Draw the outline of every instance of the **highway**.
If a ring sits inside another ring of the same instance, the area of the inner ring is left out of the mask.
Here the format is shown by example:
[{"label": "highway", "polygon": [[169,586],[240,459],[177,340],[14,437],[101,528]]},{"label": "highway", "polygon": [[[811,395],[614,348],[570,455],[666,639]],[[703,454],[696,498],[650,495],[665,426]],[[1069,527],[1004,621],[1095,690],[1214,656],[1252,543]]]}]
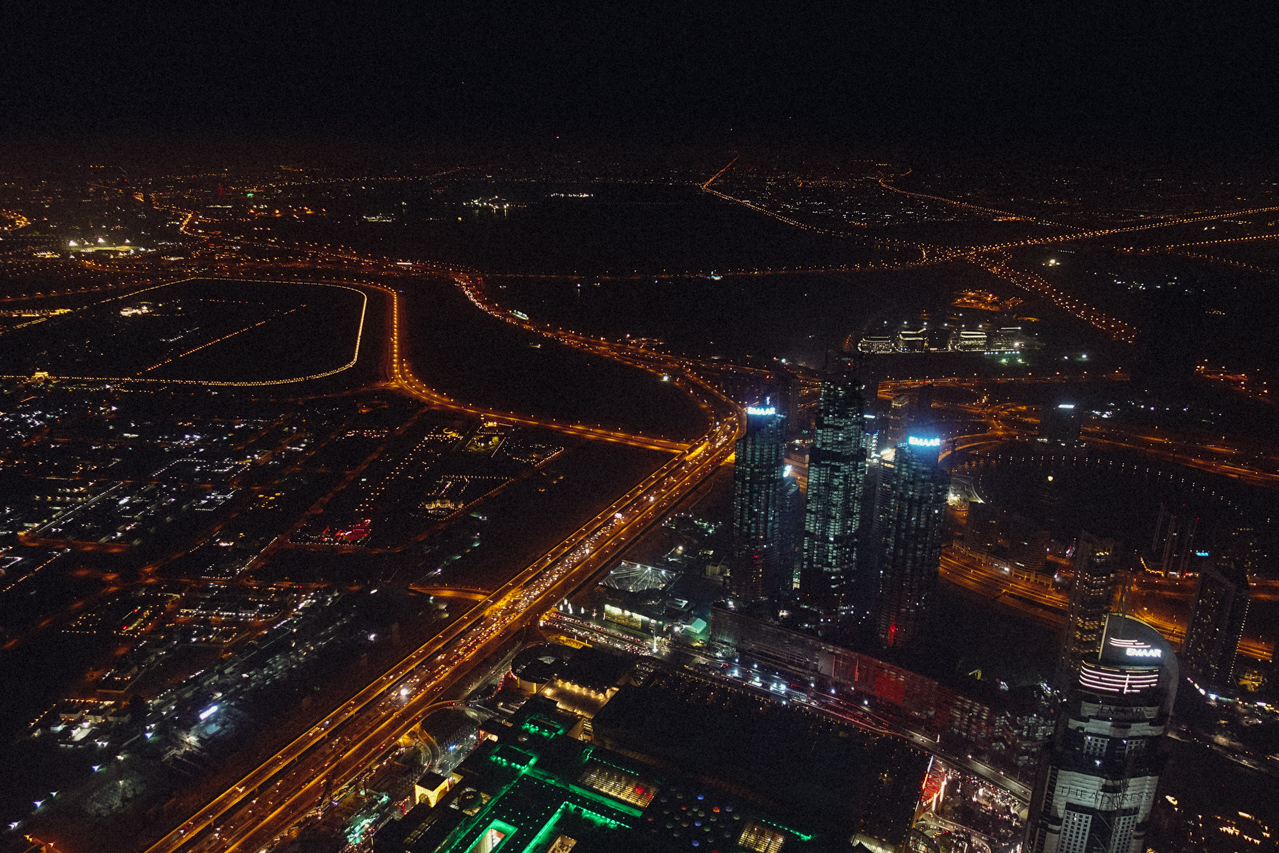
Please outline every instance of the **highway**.
[{"label": "highway", "polygon": [[[391,316],[389,320],[393,366],[389,370],[391,383],[435,407],[471,414],[510,424],[542,428],[584,438],[673,453],[688,449],[689,443],[659,437],[638,435],[587,424],[570,423],[551,419],[537,419],[513,413],[464,404],[430,388],[418,379],[399,357],[402,337],[403,293],[397,289],[367,281],[345,284],[300,278],[269,279],[230,275],[179,278],[126,294],[129,298],[143,292],[198,279],[217,278],[265,283],[284,283],[336,288],[360,293],[363,301],[351,359],[338,367],[305,375],[273,380],[236,381],[159,378],[141,376],[98,376],[51,374],[46,378],[53,380],[187,385],[214,387],[261,387],[295,384],[329,377],[353,368],[360,360],[368,306],[368,291],[382,292],[391,302]],[[173,361],[219,343],[266,322],[266,320],[216,339],[211,340],[169,359]],[[595,349],[596,354],[612,356],[606,349]],[[143,373],[156,369],[167,361],[144,369]],[[29,378],[24,376],[0,376],[0,378]],[[124,297],[109,297],[105,302]]]},{"label": "highway", "polygon": [[[716,190],[711,187],[737,163],[736,157],[700,186],[702,191],[744,207],[795,228],[844,238],[858,237],[882,250],[918,252],[920,257],[894,264],[880,262],[852,265],[843,271],[858,271],[876,269],[898,269],[955,261],[966,261],[1035,295],[1105,333],[1113,340],[1131,344],[1138,338],[1136,326],[1103,312],[1064,292],[1039,276],[1011,266],[1009,250],[1107,238],[1170,227],[1277,212],[1279,207],[1267,206],[1215,213],[1160,217],[1151,221],[1116,227],[1081,228],[935,195],[904,190],[894,185],[891,180],[904,175],[880,175],[879,184],[883,189],[906,196],[951,205],[990,218],[1027,223],[1036,222],[1062,229],[1057,233],[1041,236],[1029,236],[993,244],[961,246],[949,246],[877,236],[872,238],[797,220],[757,203]],[[1200,244],[1181,242],[1168,247],[1188,247]],[[1263,235],[1252,239],[1268,239],[1275,235]]]},{"label": "highway", "polygon": [[[939,571],[940,578],[1019,611],[1028,618],[1045,626],[1056,627],[1066,624],[1069,601],[1069,588],[1053,586],[1047,578],[1031,578],[1024,572],[1014,572],[1005,568],[997,561],[948,545],[943,550]],[[1172,643],[1179,645],[1185,634],[1185,614],[1194,595],[1196,579],[1190,578],[1156,577],[1142,574],[1137,576],[1129,591],[1129,606],[1132,613],[1151,623]],[[1255,634],[1258,628],[1249,625],[1250,635],[1241,638],[1239,653],[1258,660],[1268,660],[1273,646]],[[1279,595],[1279,582],[1259,580],[1253,583],[1252,601],[1273,600]]]},{"label": "highway", "polygon": [[[1085,447],[1104,447],[1136,452],[1155,459],[1220,475],[1256,486],[1272,488],[1279,483],[1279,454],[1257,443],[1233,442],[1225,436],[1208,442],[1202,433],[1143,427],[1139,430],[1094,419],[1081,425],[1081,440]],[[956,451],[989,449],[1006,442],[1031,440],[1037,435],[1039,422],[1036,406],[1020,403],[1003,403],[983,406],[949,405],[963,410],[988,424],[984,432],[949,437],[942,457]],[[886,394],[881,387],[881,397],[896,393],[896,388],[919,383],[894,383]],[[939,384],[961,385],[970,380],[959,381]]]},{"label": "highway", "polygon": [[889,251],[919,252],[918,258],[897,263],[870,262],[863,264],[853,264],[840,267],[839,271],[845,272],[878,269],[903,269],[915,266],[949,260],[952,256],[948,248],[920,242],[900,240],[883,236],[868,238],[864,235],[802,222],[745,199],[714,189],[710,186],[726,173],[739,158],[735,158],[701,186],[702,191],[724,200],[732,202],[796,228],[839,238],[849,238],[868,243],[879,249]]},{"label": "highway", "polygon": [[[436,407],[484,417],[511,424],[543,428],[570,435],[672,453],[688,450],[689,443],[657,437],[636,435],[586,424],[569,423],[551,419],[536,419],[518,414],[461,403],[429,387],[413,373],[408,363],[403,326],[405,314],[402,289],[372,282],[362,275],[359,280],[345,280],[346,284],[302,279],[278,279],[282,281],[356,290],[360,288],[381,292],[390,300],[391,308],[387,321],[388,345],[384,368],[388,380],[402,390]],[[446,276],[480,309],[504,321],[521,325],[570,345],[580,345],[581,336],[548,327],[520,324],[508,313],[478,297],[482,290],[481,280],[472,274],[427,263],[408,264],[372,261],[354,254],[324,250],[317,247],[307,253],[316,257],[359,262],[367,273],[381,272],[413,278],[424,273]],[[188,381],[188,384],[226,385],[266,385],[320,378],[353,367],[359,357],[359,342],[357,338],[355,357],[338,371],[274,382],[230,383]],[[193,211],[178,211],[184,214],[180,229],[186,236],[208,238],[199,227],[201,219]],[[602,355],[629,363],[651,372],[659,372],[642,361],[619,358],[625,353],[589,347],[583,347]],[[281,246],[245,238],[237,242],[278,251]],[[208,277],[244,280],[247,276],[222,274]],[[140,381],[130,377],[111,381]],[[159,288],[180,281],[163,282]]]},{"label": "highway", "polygon": [[[382,370],[386,383],[435,407],[596,440],[616,442],[672,454],[660,467],[496,590],[459,596],[457,607],[468,607],[443,632],[411,653],[148,848],[147,852],[261,850],[292,828],[332,794],[353,781],[389,751],[439,697],[482,660],[616,558],[648,526],[655,523],[728,458],[742,428],[738,408],[697,375],[699,371],[764,371],[665,355],[629,343],[600,339],[516,317],[486,297],[482,276],[432,265],[378,260],[318,247],[305,250],[312,268],[323,260],[356,265],[341,271],[365,280],[315,281],[307,283],[358,290],[366,297],[378,292],[386,298],[386,339]],[[480,311],[557,341],[662,376],[698,401],[708,420],[708,430],[692,443],[636,435],[592,425],[545,420],[463,404],[431,388],[416,375],[408,356],[405,298],[421,274],[447,275]],[[1231,215],[1223,214],[963,248],[879,239],[880,248],[906,253],[901,264],[868,264],[864,268],[896,268],[953,260],[968,260],[1037,294],[1121,340],[1132,341],[1135,329],[1058,291],[1042,278],[1010,267],[1006,251],[1012,248],[1105,236]],[[1060,624],[1065,596],[1053,588],[1020,580],[991,567],[976,567],[949,550],[941,568],[942,576],[1045,621]],[[965,437],[951,449],[969,449],[1001,443],[1026,428],[1009,411],[992,415],[990,431]],[[848,237],[853,235],[809,225],[710,188],[734,163],[730,163],[703,185],[702,190],[800,228]],[[197,214],[188,212],[181,229],[190,236],[207,239]],[[351,361],[336,371],[284,381],[304,381],[348,369],[360,358],[359,335]],[[282,244],[236,238],[236,242],[281,251]],[[1157,454],[1164,450],[1147,436],[1140,436],[1141,449]],[[396,287],[367,281],[372,274],[395,276]],[[928,196],[992,215],[1007,213]],[[220,342],[214,340],[174,357],[179,358]],[[195,384],[268,385],[280,382]],[[136,376],[110,381],[149,381]],[[1177,626],[1155,622],[1170,632]]]},{"label": "highway", "polygon": [[392,302],[390,337],[389,379],[395,386],[435,407],[476,415],[512,424],[542,428],[590,439],[606,441],[665,452],[680,452],[690,449],[689,443],[654,437],[637,435],[590,425],[569,423],[551,419],[538,419],[508,412],[474,406],[459,402],[429,387],[414,374],[404,354],[407,348],[403,344],[403,296],[398,290],[377,286],[389,295]]},{"label": "highway", "polygon": [[735,413],[715,425],[696,445],[667,463],[485,599],[473,606],[443,633],[415,651],[217,798],[147,851],[258,849],[315,807],[321,786],[338,789],[387,750],[420,719],[423,709],[474,664],[606,565],[638,532],[659,519],[728,457],[740,428]]},{"label": "highway", "polygon": [[[502,586],[473,605],[437,637],[420,646],[347,701],[148,848],[146,852],[259,850],[304,818],[326,796],[347,784],[396,744],[440,694],[503,643],[618,556],[629,540],[660,519],[729,457],[742,426],[738,408],[703,381],[673,364],[687,393],[696,394],[711,423],[704,434]],[[392,382],[417,397],[439,405],[442,398],[414,376],[401,344],[401,297],[397,291],[384,289],[393,296],[387,362]],[[442,401],[450,408],[489,415],[446,399]],[[538,426],[548,425],[532,419],[518,420]]]}]

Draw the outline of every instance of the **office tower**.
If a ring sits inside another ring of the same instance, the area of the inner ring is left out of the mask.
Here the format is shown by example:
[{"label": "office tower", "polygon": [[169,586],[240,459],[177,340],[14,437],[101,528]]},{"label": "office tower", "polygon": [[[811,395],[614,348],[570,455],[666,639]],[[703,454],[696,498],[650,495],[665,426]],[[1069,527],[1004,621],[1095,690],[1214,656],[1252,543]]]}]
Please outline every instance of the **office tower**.
[{"label": "office tower", "polygon": [[785,466],[782,484],[781,511],[779,529],[779,554],[782,591],[798,589],[803,548],[805,513],[805,497],[796,480],[789,472],[789,466]]},{"label": "office tower", "polygon": [[730,587],[735,596],[750,600],[767,597],[789,587],[788,579],[783,577],[780,555],[780,530],[783,493],[784,461],[784,418],[773,406],[747,407],[746,433],[735,444],[733,515],[733,553],[730,568]]},{"label": "office tower", "polygon": [[1040,413],[1038,436],[1041,441],[1071,443],[1079,441],[1081,410],[1075,403],[1060,403],[1042,407]]},{"label": "office tower", "polygon": [[1060,690],[1067,690],[1077,681],[1082,661],[1089,655],[1094,655],[1099,651],[1104,627],[1111,608],[1119,578],[1117,546],[1113,540],[1099,538],[1083,531],[1076,544],[1074,558],[1074,573],[1069,612],[1062,647],[1053,684]]},{"label": "office tower", "polygon": [[885,447],[892,448],[905,441],[911,418],[914,401],[909,394],[900,394],[893,398],[884,419],[884,425],[881,439]]},{"label": "office tower", "polygon": [[807,497],[804,520],[803,551],[800,574],[800,592],[806,602],[824,613],[833,615],[850,606],[850,591],[856,568],[858,537],[866,475],[865,428],[860,383],[846,372],[826,378],[822,383],[815,422],[813,445],[809,455]]},{"label": "office tower", "polygon": [[1027,338],[1020,326],[1000,326],[992,332],[989,339],[989,350],[997,352],[1018,353],[1024,348]]},{"label": "office tower", "polygon": [[1195,541],[1199,518],[1185,506],[1170,507],[1161,503],[1151,546],[1150,568],[1169,574],[1184,575],[1191,567],[1195,549]]},{"label": "office tower", "polygon": [[798,375],[786,365],[779,365],[774,368],[767,384],[769,400],[779,414],[785,418],[784,429],[792,433],[801,428],[800,420],[801,385]]},{"label": "office tower", "polygon": [[1041,574],[1045,572],[1047,553],[1051,537],[1049,531],[1041,524],[1020,514],[1015,513],[1011,516],[1008,526],[1008,546],[1009,562],[1013,569]]},{"label": "office tower", "polygon": [[989,554],[998,546],[1005,522],[1002,512],[991,504],[972,501],[968,504],[964,541],[964,547],[971,551]]},{"label": "office tower", "polygon": [[875,516],[878,540],[878,590],[875,603],[876,636],[887,647],[912,647],[922,640],[927,626],[928,610],[936,584],[949,479],[948,473],[938,465],[940,438],[912,436],[895,449],[891,459],[881,459],[880,484]]},{"label": "office tower", "polygon": [[[879,424],[873,412],[865,412],[863,418],[863,438],[862,442],[865,458],[870,459],[878,456],[881,448],[881,436]],[[863,500],[864,505],[868,502]],[[869,491],[863,493],[868,495]]]},{"label": "office tower", "polygon": [[1264,556],[1260,535],[1256,527],[1248,525],[1230,525],[1219,531],[1214,541],[1215,547],[1214,556],[1218,565],[1230,564],[1251,575],[1260,573]]},{"label": "office tower", "polygon": [[1202,690],[1217,693],[1230,691],[1234,686],[1234,667],[1238,645],[1242,635],[1249,605],[1250,591],[1247,573],[1243,568],[1226,559],[1209,566],[1200,574],[1196,594],[1181,653],[1182,664],[1189,678]]},{"label": "office tower", "polygon": [[914,389],[914,404],[911,415],[915,422],[923,425],[931,422],[931,412],[935,396],[936,386],[929,384],[924,384]]},{"label": "office tower", "polygon": [[881,458],[887,450],[891,457],[891,450],[881,442],[885,439],[884,418],[877,419],[873,413],[867,413],[864,420],[863,446],[867,467],[864,476],[860,516],[858,522],[858,547],[852,583],[847,593],[855,612],[865,614],[872,610],[878,586],[878,544],[876,507],[881,480]]},{"label": "office tower", "polygon": [[1070,686],[1056,725],[1054,736],[1039,767],[1028,814],[1024,853],[1141,853],[1160,775],[1167,760],[1164,739],[1178,680],[1177,660],[1169,645],[1154,628],[1135,618],[1113,613],[1105,621],[1101,646],[1082,660],[1077,678]]},{"label": "office tower", "polygon": [[1042,474],[1030,480],[1026,508],[1032,510],[1036,521],[1045,529],[1052,531],[1060,531],[1064,528],[1069,533],[1069,525],[1062,519],[1071,517],[1071,503],[1073,492],[1070,485],[1070,476]]}]

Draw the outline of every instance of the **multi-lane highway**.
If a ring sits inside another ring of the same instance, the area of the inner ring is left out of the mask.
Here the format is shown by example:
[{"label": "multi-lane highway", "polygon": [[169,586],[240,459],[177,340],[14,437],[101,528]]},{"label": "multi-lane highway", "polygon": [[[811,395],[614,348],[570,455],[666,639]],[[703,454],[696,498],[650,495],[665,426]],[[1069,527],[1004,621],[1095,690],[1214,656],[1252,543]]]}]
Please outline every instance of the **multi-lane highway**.
[{"label": "multi-lane highway", "polygon": [[895,176],[885,175],[879,178],[879,185],[887,191],[958,207],[978,215],[1006,221],[1034,222],[1056,228],[1052,234],[1026,236],[999,243],[962,246],[890,239],[882,236],[868,237],[801,221],[746,199],[730,195],[711,187],[738,161],[736,157],[701,186],[702,191],[744,207],[795,228],[841,237],[856,236],[882,250],[918,252],[919,256],[894,264],[875,262],[843,267],[841,271],[901,268],[961,260],[969,262],[1045,300],[1059,309],[1097,328],[1118,342],[1135,343],[1138,331],[1135,326],[1100,310],[1065,292],[1041,277],[1012,265],[1009,252],[1015,249],[1111,238],[1170,227],[1264,214],[1273,214],[1279,207],[1268,206],[1222,212],[1160,217],[1137,224],[1087,229],[977,205],[961,200],[901,189],[891,182]]},{"label": "multi-lane highway", "polygon": [[668,462],[483,601],[476,604],[436,638],[416,650],[366,688],[230,788],[151,848],[148,853],[166,853],[177,850],[251,850],[265,844],[316,806],[320,792],[340,788],[396,743],[420,718],[426,706],[474,664],[604,566],[641,530],[659,519],[727,458],[740,426],[735,414],[727,413],[696,445]]},{"label": "multi-lane highway", "polygon": [[[1031,620],[1053,627],[1065,624],[1069,606],[1069,588],[1054,586],[1049,578],[1013,571],[1000,562],[948,545],[943,551],[939,572],[941,578],[1018,611]],[[1184,638],[1185,615],[1195,591],[1195,579],[1139,575],[1127,596],[1134,614],[1156,626],[1166,638],[1177,644]],[[1261,661],[1269,658],[1274,645],[1255,636],[1246,636],[1240,641],[1239,652]],[[1279,581],[1254,580],[1251,596],[1252,601],[1274,600],[1279,593]]]},{"label": "multi-lane highway", "polygon": [[[357,288],[368,296],[377,291],[385,297],[387,329],[383,374],[389,383],[431,405],[512,423],[550,429],[588,439],[613,441],[670,453],[672,458],[495,591],[480,597],[437,637],[419,647],[266,761],[232,785],[150,847],[147,852],[261,850],[382,757],[452,685],[528,624],[608,564],[649,525],[658,521],[726,459],[741,428],[737,408],[694,373],[709,366],[653,352],[631,344],[594,338],[517,318],[488,299],[479,275],[422,264],[403,264],[317,247],[304,250],[312,262],[353,263],[342,271],[364,279],[313,283]],[[690,443],[485,409],[456,401],[427,386],[413,371],[404,341],[405,301],[413,276],[425,273],[447,274],[477,307],[503,320],[575,347],[666,377],[699,402],[710,424],[704,435]],[[997,245],[961,248],[880,239],[881,248],[903,252],[904,266],[963,258],[975,261],[1124,340],[1131,340],[1133,329],[1057,291],[1042,278],[1011,268],[1000,253],[1011,248],[1104,236],[1196,220],[1183,219],[1126,228],[1084,231]],[[948,557],[942,572],[973,589],[996,591],[1009,603],[1054,618],[1063,604],[1060,592],[979,571]],[[710,188],[731,163],[704,184],[703,190],[801,228],[821,230]],[[974,447],[1007,439],[1018,427],[996,421],[990,432],[968,437]],[[198,216],[188,212],[181,228],[189,235],[203,237]],[[392,287],[367,281],[370,275],[397,276]],[[278,242],[262,243],[237,238],[237,242],[284,250]],[[350,366],[359,358],[359,340]]]},{"label": "multi-lane highway", "polygon": [[[660,519],[729,457],[741,427],[737,407],[705,383],[672,364],[667,369],[680,372],[681,387],[698,398],[710,421],[706,432],[627,492],[494,592],[476,603],[438,636],[412,652],[377,679],[147,849],[149,853],[171,853],[178,850],[258,850],[289,829],[329,795],[356,777],[394,746],[441,694],[487,655],[614,559],[639,532]],[[398,386],[433,403],[471,412],[471,408],[442,398],[416,378],[400,345],[401,294],[389,290],[392,308],[388,352],[389,377]],[[542,427],[541,421],[519,419]]]}]

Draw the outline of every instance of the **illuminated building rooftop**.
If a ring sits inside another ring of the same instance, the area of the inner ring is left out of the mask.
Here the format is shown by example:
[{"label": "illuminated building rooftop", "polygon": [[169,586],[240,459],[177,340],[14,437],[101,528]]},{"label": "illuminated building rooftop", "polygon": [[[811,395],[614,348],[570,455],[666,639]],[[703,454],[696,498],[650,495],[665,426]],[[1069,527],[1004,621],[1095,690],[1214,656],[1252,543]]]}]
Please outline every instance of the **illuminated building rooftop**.
[{"label": "illuminated building rooftop", "polygon": [[597,851],[756,851],[823,850],[844,845],[824,843],[822,839],[735,795],[676,772],[658,772],[641,763],[604,748],[577,741],[565,733],[573,721],[555,713],[548,703],[531,702],[493,740],[484,744],[456,770],[454,786],[432,807],[425,798],[402,819],[385,826],[375,838],[375,853],[471,853],[475,851],[522,851],[526,853],[593,853]]},{"label": "illuminated building rooftop", "polygon": [[637,592],[655,589],[666,589],[679,575],[674,571],[623,560],[620,565],[609,573],[602,583],[606,587],[632,592]]}]

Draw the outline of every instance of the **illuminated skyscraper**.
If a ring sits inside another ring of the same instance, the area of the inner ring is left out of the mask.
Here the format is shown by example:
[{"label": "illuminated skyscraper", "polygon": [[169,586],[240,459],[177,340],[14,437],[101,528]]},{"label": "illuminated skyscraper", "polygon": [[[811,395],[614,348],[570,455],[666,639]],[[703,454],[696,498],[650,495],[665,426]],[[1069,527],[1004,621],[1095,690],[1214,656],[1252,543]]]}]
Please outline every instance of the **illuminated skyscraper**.
[{"label": "illuminated skyscraper", "polygon": [[790,588],[790,578],[784,576],[779,552],[784,470],[784,418],[771,406],[747,407],[747,430],[735,445],[733,513],[733,554],[730,566],[730,587],[735,596],[750,600],[767,597]]},{"label": "illuminated skyscraper", "polygon": [[1166,762],[1164,738],[1178,682],[1178,664],[1170,646],[1154,628],[1135,618],[1114,614],[1106,618],[1100,649],[1081,661],[1078,677],[1071,685],[1057,722],[1054,737],[1040,765],[1030,803],[1024,853],[1141,853],[1160,775]]},{"label": "illuminated skyscraper", "polygon": [[876,636],[887,647],[911,647],[921,642],[927,626],[928,610],[936,586],[949,476],[938,464],[939,438],[912,436],[894,449],[891,459],[886,453],[880,463],[880,478],[873,535],[878,539],[878,588],[875,603]]},{"label": "illuminated skyscraper", "polygon": [[835,615],[851,606],[850,593],[857,561],[858,535],[867,468],[864,444],[864,417],[860,382],[846,373],[827,378],[822,382],[815,423],[813,446],[809,456],[807,496],[799,590],[807,603],[826,614]]},{"label": "illuminated skyscraper", "polygon": [[906,439],[908,429],[914,401],[909,394],[899,394],[893,398],[884,420],[884,432],[881,437],[884,444],[888,447],[894,447]]},{"label": "illuminated skyscraper", "polygon": [[1194,603],[1181,653],[1181,660],[1189,678],[1204,691],[1225,692],[1234,686],[1233,674],[1238,645],[1242,635],[1249,606],[1250,590],[1247,572],[1227,558],[1205,568],[1200,575]]},{"label": "illuminated skyscraper", "polygon": [[789,474],[790,466],[783,466],[785,475],[782,479],[781,511],[779,529],[779,569],[783,576],[780,582],[786,589],[795,590],[798,586],[800,565],[803,551],[805,498],[795,478]]},{"label": "illuminated skyscraper", "polygon": [[1261,571],[1264,556],[1258,529],[1251,525],[1232,526],[1222,529],[1216,539],[1214,556],[1218,565],[1231,565],[1246,573],[1255,575]]},{"label": "illuminated skyscraper", "polygon": [[1101,647],[1102,633],[1112,606],[1119,576],[1116,543],[1110,539],[1102,539],[1083,531],[1076,544],[1074,558],[1074,574],[1068,619],[1053,685],[1062,690],[1068,690],[1078,679],[1081,663],[1086,657],[1097,654]]},{"label": "illuminated skyscraper", "polygon": [[911,389],[893,398],[884,420],[881,444],[886,447],[894,447],[906,441],[911,434],[918,434],[928,429],[931,422],[931,411],[935,388],[930,385],[922,385]]},{"label": "illuminated skyscraper", "polygon": [[770,403],[775,407],[778,414],[785,418],[784,429],[795,430],[799,421],[801,394],[801,384],[798,376],[791,368],[784,364],[776,364],[773,369],[768,383]]}]

